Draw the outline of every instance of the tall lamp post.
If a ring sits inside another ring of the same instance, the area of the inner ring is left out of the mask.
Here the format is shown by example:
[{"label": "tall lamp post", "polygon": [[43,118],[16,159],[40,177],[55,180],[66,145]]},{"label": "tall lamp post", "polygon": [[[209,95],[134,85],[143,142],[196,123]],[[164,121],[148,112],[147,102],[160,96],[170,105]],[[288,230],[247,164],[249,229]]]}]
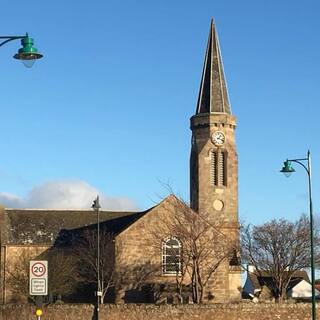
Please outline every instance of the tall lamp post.
[{"label": "tall lamp post", "polygon": [[97,320],[99,320],[99,312],[100,298],[102,294],[101,290],[100,281],[100,216],[99,214],[101,206],[100,205],[99,200],[99,196],[98,195],[94,201],[93,200],[92,209],[96,212],[97,218],[97,293],[96,291],[97,299]]},{"label": "tall lamp post", "polygon": [[297,163],[303,167],[306,171],[308,176],[308,186],[309,202],[310,224],[310,254],[311,274],[312,296],[312,320],[316,320],[316,311],[315,288],[315,276],[314,253],[314,237],[313,216],[312,193],[312,186],[311,181],[312,177],[311,166],[311,156],[309,149],[307,153],[307,158],[295,159],[288,159],[284,162],[284,166],[280,172],[284,173],[288,177],[296,170],[291,166],[291,162]]},{"label": "tall lamp post", "polygon": [[41,58],[43,57],[33,45],[34,42],[33,39],[28,36],[27,32],[26,35],[22,36],[0,36],[0,41],[2,40],[2,42],[0,42],[0,48],[1,47],[7,43],[16,40],[21,40],[21,42],[22,48],[19,49],[17,53],[13,56],[14,58],[22,61],[24,65],[28,68],[31,68],[36,60]]}]

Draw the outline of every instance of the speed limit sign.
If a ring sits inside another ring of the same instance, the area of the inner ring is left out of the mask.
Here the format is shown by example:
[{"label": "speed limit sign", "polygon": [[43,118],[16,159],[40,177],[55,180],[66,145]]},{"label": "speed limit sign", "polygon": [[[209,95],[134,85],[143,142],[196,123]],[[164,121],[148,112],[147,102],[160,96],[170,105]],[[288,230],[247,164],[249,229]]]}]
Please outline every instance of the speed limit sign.
[{"label": "speed limit sign", "polygon": [[48,262],[44,260],[40,260],[42,261],[30,261],[30,270],[29,274],[30,290],[30,295],[47,295],[48,293]]}]

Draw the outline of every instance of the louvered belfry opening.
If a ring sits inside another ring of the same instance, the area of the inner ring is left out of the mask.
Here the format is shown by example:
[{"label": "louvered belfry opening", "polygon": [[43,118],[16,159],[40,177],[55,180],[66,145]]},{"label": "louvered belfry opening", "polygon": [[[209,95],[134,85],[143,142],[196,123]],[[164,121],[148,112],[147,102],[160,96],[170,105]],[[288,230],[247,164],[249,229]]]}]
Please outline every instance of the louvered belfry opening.
[{"label": "louvered belfry opening", "polygon": [[211,184],[214,186],[218,185],[217,184],[217,153],[216,151],[212,151],[211,156]]},{"label": "louvered belfry opening", "polygon": [[227,155],[226,151],[218,150],[213,150],[211,153],[211,184],[214,186],[226,186],[227,184],[227,176],[226,172],[227,164]]}]

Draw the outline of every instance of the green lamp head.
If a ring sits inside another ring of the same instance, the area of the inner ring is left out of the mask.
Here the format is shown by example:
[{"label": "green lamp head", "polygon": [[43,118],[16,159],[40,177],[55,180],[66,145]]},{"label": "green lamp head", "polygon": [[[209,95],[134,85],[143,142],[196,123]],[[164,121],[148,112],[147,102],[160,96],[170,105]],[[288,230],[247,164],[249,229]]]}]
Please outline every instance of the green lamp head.
[{"label": "green lamp head", "polygon": [[291,162],[289,160],[285,160],[283,168],[279,171],[283,173],[284,173],[285,176],[288,177],[294,172],[295,172],[295,169],[291,167]]},{"label": "green lamp head", "polygon": [[42,54],[38,53],[38,51],[34,46],[33,48],[33,43],[34,43],[32,38],[29,38],[28,34],[26,34],[26,37],[21,40],[22,47],[18,51],[14,56],[15,59],[21,60],[26,67],[31,68],[36,60],[42,58],[43,56]]}]

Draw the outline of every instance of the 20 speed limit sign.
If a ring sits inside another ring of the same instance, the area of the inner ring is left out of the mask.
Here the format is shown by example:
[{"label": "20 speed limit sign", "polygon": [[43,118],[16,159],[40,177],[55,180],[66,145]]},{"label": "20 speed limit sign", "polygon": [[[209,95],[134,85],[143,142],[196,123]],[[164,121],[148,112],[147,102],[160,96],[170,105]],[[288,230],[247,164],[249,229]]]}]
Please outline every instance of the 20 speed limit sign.
[{"label": "20 speed limit sign", "polygon": [[30,295],[47,295],[48,293],[48,262],[43,260],[41,261],[30,261],[30,270],[29,274],[30,284]]}]

